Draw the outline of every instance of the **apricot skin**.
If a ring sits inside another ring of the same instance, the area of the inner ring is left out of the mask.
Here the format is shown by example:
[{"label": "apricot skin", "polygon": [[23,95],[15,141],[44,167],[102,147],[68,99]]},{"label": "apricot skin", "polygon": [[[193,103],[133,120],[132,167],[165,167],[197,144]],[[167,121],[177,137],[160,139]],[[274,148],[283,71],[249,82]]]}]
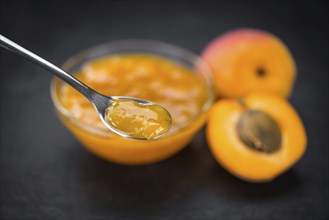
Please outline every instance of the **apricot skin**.
[{"label": "apricot skin", "polygon": [[292,90],[296,75],[296,66],[293,57],[283,42],[275,36],[267,32],[254,29],[237,29],[224,34],[210,42],[202,52],[202,57],[208,64],[212,70],[218,97],[235,98],[242,97],[252,92],[270,92],[284,97],[288,97]]},{"label": "apricot skin", "polygon": [[[211,151],[216,160],[228,171],[239,178],[251,182],[267,182],[272,180],[284,172],[297,162],[301,158],[305,151],[306,147],[306,135],[304,127],[297,113],[291,105],[283,98],[272,94],[258,93],[248,95],[244,100],[246,106],[242,106],[236,99],[222,99],[213,105],[209,113],[206,134],[207,141]],[[238,135],[237,128],[238,119],[246,109],[253,109],[265,112],[277,122],[281,132],[282,141],[280,149],[273,153],[266,153],[257,151],[245,145]]]}]

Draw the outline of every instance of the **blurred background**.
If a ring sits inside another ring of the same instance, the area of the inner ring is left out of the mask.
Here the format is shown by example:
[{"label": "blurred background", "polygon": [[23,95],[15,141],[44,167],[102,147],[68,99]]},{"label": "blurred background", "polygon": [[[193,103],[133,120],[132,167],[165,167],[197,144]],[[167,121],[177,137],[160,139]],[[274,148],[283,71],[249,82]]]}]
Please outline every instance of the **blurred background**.
[{"label": "blurred background", "polygon": [[241,181],[232,176],[216,163],[207,147],[203,131],[199,133],[188,147],[174,157],[154,165],[139,167],[125,167],[106,162],[92,155],[81,146],[55,116],[49,92],[49,83],[53,75],[18,56],[1,49],[0,88],[1,92],[0,181],[0,219],[279,219],[328,219],[328,50],[328,2],[272,1],[224,1],[178,1],[56,1],[52,2],[32,1],[1,1],[1,34],[60,66],[70,56],[86,48],[113,40],[138,38],[158,40],[181,46],[199,54],[209,41],[228,30],[240,27],[252,27],[269,31],[283,40],[292,52],[298,66],[298,78],[290,101],[297,109],[305,125],[309,139],[306,154],[293,168],[272,182],[264,184],[252,184]]}]

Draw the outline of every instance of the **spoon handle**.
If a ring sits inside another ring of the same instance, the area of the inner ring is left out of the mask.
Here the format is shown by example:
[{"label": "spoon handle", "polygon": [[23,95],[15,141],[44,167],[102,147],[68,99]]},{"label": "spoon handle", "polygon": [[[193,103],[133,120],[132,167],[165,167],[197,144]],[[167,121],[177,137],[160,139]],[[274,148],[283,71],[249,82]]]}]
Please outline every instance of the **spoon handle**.
[{"label": "spoon handle", "polygon": [[0,46],[10,51],[22,56],[39,65],[55,75],[70,85],[81,93],[90,100],[93,98],[91,97],[97,93],[97,92],[87,86],[86,85],[58,67],[28,50],[13,42],[2,35],[0,35]]}]

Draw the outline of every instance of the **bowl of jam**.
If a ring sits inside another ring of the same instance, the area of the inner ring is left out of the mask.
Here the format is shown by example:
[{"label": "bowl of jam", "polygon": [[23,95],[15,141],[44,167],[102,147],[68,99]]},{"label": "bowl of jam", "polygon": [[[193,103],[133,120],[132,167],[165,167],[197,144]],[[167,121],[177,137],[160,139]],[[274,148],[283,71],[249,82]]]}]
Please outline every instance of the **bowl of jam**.
[{"label": "bowl of jam", "polygon": [[129,165],[149,164],[163,160],[175,154],[186,146],[205,123],[207,112],[214,100],[214,93],[210,70],[200,57],[187,50],[170,44],[148,40],[124,40],[111,42],[85,50],[75,55],[66,61],[62,67],[66,71],[71,74],[96,91],[107,96],[129,96],[151,101],[161,105],[169,111],[172,121],[170,131],[157,140],[135,140],[122,137],[108,130],[99,118],[91,103],[77,91],[57,78],[53,79],[51,85],[51,95],[57,114],[64,125],[68,128],[84,147],[96,155],[113,162]]}]

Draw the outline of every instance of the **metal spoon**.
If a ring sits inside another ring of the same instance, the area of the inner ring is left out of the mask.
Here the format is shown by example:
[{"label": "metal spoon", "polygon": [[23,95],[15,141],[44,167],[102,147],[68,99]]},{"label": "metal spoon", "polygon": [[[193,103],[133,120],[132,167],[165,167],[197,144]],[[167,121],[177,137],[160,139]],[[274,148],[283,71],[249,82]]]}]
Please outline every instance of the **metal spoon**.
[{"label": "metal spoon", "polygon": [[[92,103],[98,114],[102,122],[113,132],[121,136],[128,138],[142,140],[148,140],[145,138],[137,138],[130,135],[122,131],[115,128],[107,122],[106,117],[105,111],[110,105],[113,100],[131,100],[144,105],[159,105],[153,102],[148,101],[136,98],[124,96],[105,96],[97,92],[78,80],[74,77],[53,64],[33,53],[29,51],[8,39],[2,35],[0,35],[0,46],[8,50],[24,57],[34,62],[44,68],[58,77],[70,85],[78,91],[88,99]],[[160,107],[166,111],[171,119],[169,112],[161,106]],[[162,135],[152,139],[156,139],[164,135]]]}]

